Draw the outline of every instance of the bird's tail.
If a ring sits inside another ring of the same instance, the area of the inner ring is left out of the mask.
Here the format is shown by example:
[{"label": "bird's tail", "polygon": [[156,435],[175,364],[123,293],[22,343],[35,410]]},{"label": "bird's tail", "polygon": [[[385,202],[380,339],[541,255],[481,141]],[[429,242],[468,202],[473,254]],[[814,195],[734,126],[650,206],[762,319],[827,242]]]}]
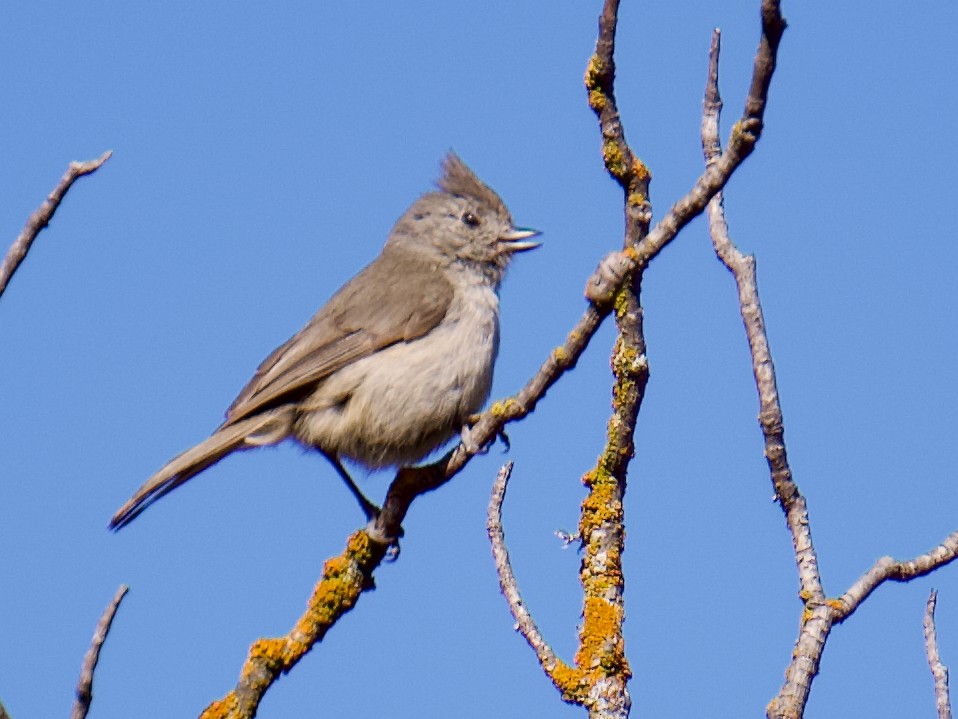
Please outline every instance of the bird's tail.
[{"label": "bird's tail", "polygon": [[220,427],[207,439],[174,458],[144,483],[136,492],[115,514],[108,525],[110,529],[117,530],[127,525],[154,502],[234,451],[274,443],[282,438],[282,434],[272,439],[263,439],[250,437],[266,431],[269,438],[269,427],[277,419],[268,412],[238,422]]}]

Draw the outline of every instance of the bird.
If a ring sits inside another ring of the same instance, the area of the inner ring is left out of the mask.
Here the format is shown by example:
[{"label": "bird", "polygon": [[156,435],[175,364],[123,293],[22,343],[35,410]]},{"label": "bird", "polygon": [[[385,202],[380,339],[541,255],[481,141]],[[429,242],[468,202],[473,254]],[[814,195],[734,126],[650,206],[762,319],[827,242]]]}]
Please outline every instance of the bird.
[{"label": "bird", "polygon": [[377,507],[366,500],[341,463],[344,458],[370,469],[406,466],[419,461],[458,435],[469,441],[469,421],[488,399],[499,345],[499,288],[513,255],[539,247],[537,230],[516,226],[503,200],[451,150],[443,160],[435,189],[420,195],[395,223],[380,254],[336,292],[299,332],[267,356],[224,414],[226,419],[209,437],[175,457],[149,478],[113,516],[109,525],[114,531],[127,525],[153,503],[233,452],[274,445],[289,439],[326,457],[357,497],[368,518]]}]

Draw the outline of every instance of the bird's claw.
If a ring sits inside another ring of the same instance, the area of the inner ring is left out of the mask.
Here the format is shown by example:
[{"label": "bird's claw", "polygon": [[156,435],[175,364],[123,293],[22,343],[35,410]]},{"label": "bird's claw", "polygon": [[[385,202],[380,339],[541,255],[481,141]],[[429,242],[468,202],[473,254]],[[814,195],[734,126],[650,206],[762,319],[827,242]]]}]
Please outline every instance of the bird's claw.
[{"label": "bird's claw", "polygon": [[[472,455],[481,454],[486,454],[494,443],[495,439],[489,441],[483,446],[479,446],[472,435],[472,426],[478,422],[480,415],[473,415],[467,418],[461,429],[460,438],[462,443],[466,450]],[[503,442],[505,446],[504,451],[507,452],[511,449],[511,444],[507,435],[503,429],[499,429],[496,434],[496,438]]]}]

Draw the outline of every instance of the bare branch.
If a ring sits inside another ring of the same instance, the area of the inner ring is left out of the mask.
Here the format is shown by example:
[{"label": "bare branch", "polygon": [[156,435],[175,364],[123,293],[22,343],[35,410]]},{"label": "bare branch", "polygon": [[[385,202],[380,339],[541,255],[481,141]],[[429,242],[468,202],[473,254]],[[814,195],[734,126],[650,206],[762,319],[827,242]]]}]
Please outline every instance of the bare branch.
[{"label": "bare branch", "polygon": [[31,214],[24,228],[9,249],[0,266],[0,297],[3,294],[10,280],[22,262],[40,231],[47,227],[63,198],[76,180],[81,177],[93,173],[111,157],[113,151],[108,151],[99,158],[85,162],[72,162],[58,184],[38,209]]},{"label": "bare branch", "polygon": [[[733,274],[737,286],[741,312],[752,359],[753,373],[760,402],[759,419],[765,441],[765,452],[776,499],[782,506],[791,535],[803,594],[808,599],[825,600],[816,555],[812,541],[805,501],[793,479],[788,462],[784,438],[784,422],[778,393],[774,366],[769,345],[757,286],[755,258],[738,250],[729,237],[722,196],[719,191],[708,204],[709,229],[716,255]],[[713,166],[720,161],[718,138],[719,117],[722,104],[718,89],[718,64],[720,49],[720,33],[717,29],[713,34],[702,130],[702,138],[707,164]]]},{"label": "bare branch", "polygon": [[[776,498],[783,510],[791,536],[801,587],[800,596],[805,604],[799,634],[783,687],[767,708],[767,717],[799,717],[803,715],[813,679],[817,673],[827,639],[833,626],[849,617],[864,599],[886,580],[906,581],[928,573],[954,560],[958,554],[958,532],[951,535],[938,547],[910,561],[898,562],[889,557],[882,558],[839,599],[826,599],[811,534],[806,502],[793,478],[788,462],[784,439],[784,423],[757,285],[755,257],[741,253],[730,239],[724,211],[722,192],[717,192],[708,205],[709,230],[717,256],[733,274],[737,285],[741,312],[749,344],[760,405],[759,419],[765,440],[765,453]],[[707,165],[714,168],[722,159],[719,141],[719,121],[722,104],[718,88],[718,65],[721,33],[717,30],[713,34],[702,124],[702,142]]]},{"label": "bare branch", "polygon": [[557,669],[567,672],[569,668],[559,660],[543,637],[534,620],[523,602],[511,565],[502,524],[502,507],[513,466],[511,460],[500,469],[495,480],[487,512],[487,531],[491,544],[501,590],[516,623],[515,628],[519,631],[536,654],[540,664],[561,690],[562,685],[555,675]]},{"label": "bare branch", "polygon": [[929,573],[955,560],[958,555],[958,531],[951,534],[940,544],[928,552],[906,561],[897,561],[890,557],[882,557],[838,599],[833,601],[837,621],[841,622],[848,618],[869,595],[883,583],[888,580],[906,582]]},{"label": "bare branch", "polygon": [[121,585],[111,601],[104,611],[96,627],[91,644],[83,659],[80,676],[75,692],[76,696],[71,713],[71,719],[85,719],[89,710],[93,695],[93,684],[94,674],[99,658],[101,648],[109,632],[118,607],[129,590],[128,585]]},{"label": "bare branch", "polygon": [[[783,510],[792,541],[801,587],[800,595],[806,603],[800,632],[786,676],[786,681],[778,695],[768,706],[768,717],[797,717],[802,715],[834,618],[832,611],[826,603],[811,532],[805,500],[793,478],[788,462],[784,438],[784,422],[778,394],[775,372],[758,292],[754,257],[742,253],[730,239],[724,211],[722,192],[717,192],[707,205],[710,234],[716,254],[733,275],[737,286],[740,308],[752,359],[753,374],[759,397],[759,419],[765,442],[765,453],[776,498]],[[716,167],[722,160],[719,138],[719,123],[722,104],[718,86],[720,31],[713,32],[702,122],[702,143],[707,167]]]},{"label": "bare branch", "polygon": [[925,640],[926,655],[934,679],[936,703],[939,719],[951,719],[952,716],[948,680],[948,669],[941,661],[938,647],[935,614],[937,599],[937,591],[933,589],[930,593],[926,606],[925,618],[923,623]]}]

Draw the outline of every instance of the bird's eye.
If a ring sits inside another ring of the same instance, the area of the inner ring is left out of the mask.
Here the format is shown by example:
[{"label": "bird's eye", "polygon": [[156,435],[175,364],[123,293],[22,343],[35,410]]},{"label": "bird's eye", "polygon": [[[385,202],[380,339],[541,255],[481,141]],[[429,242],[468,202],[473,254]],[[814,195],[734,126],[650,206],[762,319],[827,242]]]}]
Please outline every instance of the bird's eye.
[{"label": "bird's eye", "polygon": [[462,216],[461,220],[465,224],[470,227],[474,228],[479,226],[480,222],[479,218],[475,214],[471,212],[465,212]]}]

